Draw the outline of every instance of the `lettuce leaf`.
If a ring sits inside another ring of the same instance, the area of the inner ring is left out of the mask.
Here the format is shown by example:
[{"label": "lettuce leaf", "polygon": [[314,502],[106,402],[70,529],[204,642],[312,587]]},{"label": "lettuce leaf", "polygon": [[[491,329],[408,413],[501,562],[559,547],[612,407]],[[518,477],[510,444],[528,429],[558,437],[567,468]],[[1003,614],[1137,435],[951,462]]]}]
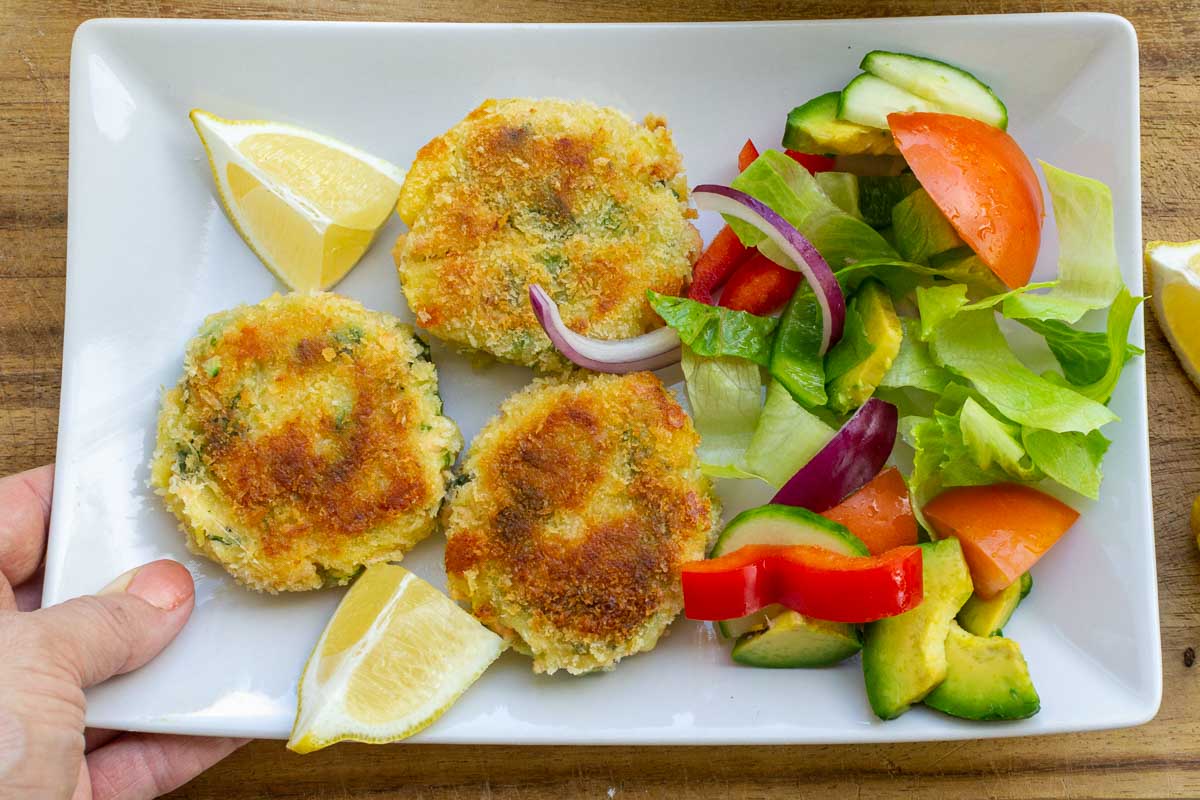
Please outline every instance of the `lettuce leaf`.
[{"label": "lettuce leaf", "polygon": [[930,352],[938,364],[968,381],[1004,416],[1021,425],[1058,432],[1075,431],[1086,433],[1117,419],[1116,415],[1102,404],[1068,388],[1056,385],[1032,372],[1016,358],[998,327],[991,310],[962,311],[937,326],[929,338]]},{"label": "lettuce leaf", "polygon": [[935,329],[947,320],[953,318],[967,303],[967,287],[960,284],[917,287],[916,296],[920,318],[919,338],[927,343],[931,338]]},{"label": "lettuce leaf", "polygon": [[1041,334],[1061,367],[1066,378],[1083,395],[1102,403],[1107,402],[1115,389],[1125,364],[1133,357],[1143,353],[1142,349],[1126,343],[1134,314],[1144,298],[1132,296],[1123,286],[1108,312],[1105,332],[1080,331],[1056,320],[1021,320],[1024,325]]},{"label": "lettuce leaf", "polygon": [[754,477],[743,468],[744,454],[752,442],[762,410],[762,391],[759,367],[751,361],[731,357],[717,358],[703,357],[685,345],[682,351],[682,365],[693,422],[701,440],[697,453],[704,473],[717,477]]},{"label": "lettuce leaf", "polygon": [[1056,286],[1046,294],[1020,294],[1004,301],[1004,315],[1013,319],[1055,319],[1074,323],[1088,311],[1110,306],[1123,284],[1115,248],[1112,198],[1109,188],[1101,182],[1062,170],[1040,161],[1053,204],[1059,241],[1059,278]]},{"label": "lettuce leaf", "polygon": [[1102,476],[1102,460],[1110,444],[1109,440],[1098,431],[1092,431],[1086,434],[1075,432],[1060,433],[1026,428],[1022,432],[1022,441],[1034,464],[1050,478],[1087,498],[1098,499]]},{"label": "lettuce leaf", "polygon": [[748,313],[705,304],[686,298],[663,295],[651,290],[646,293],[649,303],[666,324],[677,331],[683,343],[697,355],[716,358],[725,357],[743,358],[763,366],[769,365],[774,330],[778,323],[778,318],[757,316]]},{"label": "lettuce leaf", "polygon": [[[732,187],[748,194],[767,205],[799,230],[817,249],[835,271],[861,260],[875,258],[898,259],[898,254],[876,230],[835,205],[822,190],[811,174],[790,157],[778,151],[768,149],[731,182]],[[758,245],[764,254],[780,263],[786,261],[757,229],[739,220],[727,220],[740,239],[749,246]]]},{"label": "lettuce leaf", "polygon": [[994,416],[972,397],[967,397],[959,413],[958,420],[963,446],[979,469],[986,472],[995,468],[1014,478],[1024,481],[1038,480],[1041,476],[1031,460],[1020,439],[1021,428]]},{"label": "lettuce leaf", "polygon": [[796,402],[787,389],[776,381],[771,381],[767,388],[766,399],[758,423],[744,457],[744,468],[777,489],[781,487],[830,441],[836,432],[834,428]]},{"label": "lettuce leaf", "polygon": [[941,393],[952,379],[951,375],[933,361],[926,343],[919,338],[920,330],[920,322],[914,318],[901,317],[904,332],[899,352],[891,367],[880,383],[880,387],[894,389],[912,388],[934,393]]}]

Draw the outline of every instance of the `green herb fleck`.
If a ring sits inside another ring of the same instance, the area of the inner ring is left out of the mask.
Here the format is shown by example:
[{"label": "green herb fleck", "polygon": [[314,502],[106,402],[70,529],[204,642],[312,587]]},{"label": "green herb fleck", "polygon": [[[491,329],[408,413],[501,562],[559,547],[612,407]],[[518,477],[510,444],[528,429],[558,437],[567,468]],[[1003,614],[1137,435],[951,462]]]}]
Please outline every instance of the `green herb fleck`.
[{"label": "green herb fleck", "polygon": [[212,356],[205,361],[202,366],[210,378],[214,378],[221,372],[221,360],[219,356]]}]

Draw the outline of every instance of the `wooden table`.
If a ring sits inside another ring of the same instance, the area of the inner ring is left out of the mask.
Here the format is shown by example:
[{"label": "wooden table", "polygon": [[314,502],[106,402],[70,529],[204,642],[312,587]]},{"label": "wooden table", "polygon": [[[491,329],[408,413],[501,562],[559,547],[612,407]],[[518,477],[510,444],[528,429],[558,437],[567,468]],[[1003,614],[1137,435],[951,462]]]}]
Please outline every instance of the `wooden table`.
[{"label": "wooden table", "polygon": [[[705,748],[559,748],[343,745],[300,759],[277,742],[256,742],[172,795],[179,798],[518,797],[534,800],[571,797],[758,798],[791,794],[890,798],[921,790],[939,797],[1179,797],[1200,795],[1200,672],[1185,665],[1183,652],[1200,644],[1200,560],[1187,526],[1187,508],[1200,486],[1200,400],[1150,318],[1146,330],[1165,687],[1159,718],[1143,728],[1105,733],[1011,740],[872,746]],[[630,21],[813,18],[1104,9],[1131,18],[1141,39],[1144,226],[1147,239],[1200,238],[1200,3],[1183,2],[1102,3],[908,0],[904,2],[690,2],[685,11],[640,0],[485,0],[398,0],[225,2],[221,0],[106,0],[48,3],[37,0],[0,1],[0,475],[51,461],[55,453],[65,272],[68,68],[72,32],[87,17],[150,16],[473,21]]]}]

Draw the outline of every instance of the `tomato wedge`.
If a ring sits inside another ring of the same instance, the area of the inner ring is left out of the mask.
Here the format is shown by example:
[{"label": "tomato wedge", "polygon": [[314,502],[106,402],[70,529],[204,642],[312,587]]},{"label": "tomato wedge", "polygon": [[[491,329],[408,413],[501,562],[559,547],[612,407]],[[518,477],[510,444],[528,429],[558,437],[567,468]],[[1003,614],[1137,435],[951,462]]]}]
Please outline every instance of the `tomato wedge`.
[{"label": "tomato wedge", "polygon": [[731,228],[727,225],[721,229],[693,267],[692,281],[687,294],[690,299],[713,305],[712,293],[726,281],[747,255],[748,250]]},{"label": "tomato wedge", "polygon": [[986,123],[956,115],[921,112],[888,114],[888,120],[896,145],[921,184],[961,237],[1010,289],[1028,283],[1038,255],[1045,206],[1040,185],[1030,161],[1010,135]]},{"label": "tomato wedge", "polygon": [[862,557],[847,556],[816,546],[749,545],[717,558],[685,564],[681,573],[686,616],[700,620],[724,620],[745,616],[776,602],[811,618],[848,623],[865,623],[906,612],[919,605],[923,597],[922,552],[918,546],[897,548],[882,556]]},{"label": "tomato wedge", "polygon": [[916,520],[911,508],[908,488],[899,470],[893,467],[885,470],[838,505],[820,513],[825,517],[843,525],[862,541],[874,556],[897,547],[916,544],[918,540]]},{"label": "tomato wedge", "polygon": [[944,491],[924,507],[923,514],[941,538],[953,536],[959,539],[977,594],[986,599],[993,597],[1016,581],[1038,561],[1078,518],[1078,512],[1053,497],[1028,486],[1013,484],[996,484],[985,486],[957,487]]},{"label": "tomato wedge", "polygon": [[744,311],[757,315],[769,315],[782,308],[791,298],[802,279],[801,273],[781,267],[762,254],[757,252],[740,264],[728,280],[722,292],[719,305],[730,309]]}]

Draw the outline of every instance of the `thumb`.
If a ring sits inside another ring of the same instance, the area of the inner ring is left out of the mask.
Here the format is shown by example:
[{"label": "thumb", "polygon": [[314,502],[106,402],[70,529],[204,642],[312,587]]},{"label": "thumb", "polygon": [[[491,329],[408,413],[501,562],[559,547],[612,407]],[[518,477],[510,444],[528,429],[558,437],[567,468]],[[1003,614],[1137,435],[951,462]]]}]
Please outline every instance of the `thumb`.
[{"label": "thumb", "polygon": [[134,569],[119,577],[94,596],[78,598],[23,616],[50,654],[51,662],[69,670],[83,688],[142,666],[164,649],[175,637],[191,614],[194,604],[194,583],[188,570],[176,561],[160,560]]}]

